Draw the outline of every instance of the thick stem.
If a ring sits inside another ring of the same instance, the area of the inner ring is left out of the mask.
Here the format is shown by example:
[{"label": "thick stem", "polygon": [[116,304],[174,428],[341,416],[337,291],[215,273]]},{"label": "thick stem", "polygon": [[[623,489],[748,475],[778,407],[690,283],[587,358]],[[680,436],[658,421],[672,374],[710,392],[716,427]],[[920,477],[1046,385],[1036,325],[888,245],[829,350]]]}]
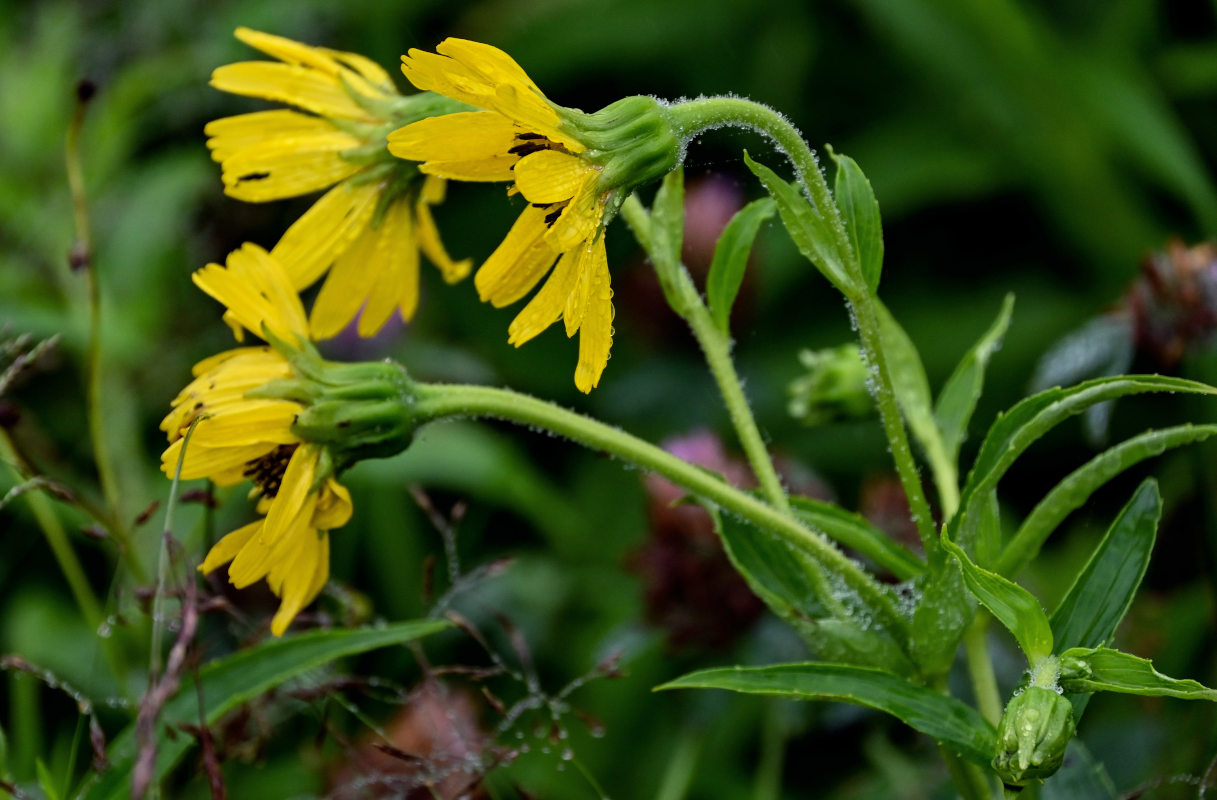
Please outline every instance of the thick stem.
[{"label": "thick stem", "polygon": [[[790,514],[789,502],[744,392],[730,355],[730,341],[714,322],[692,279],[683,265],[675,265],[676,290],[680,307],[672,309],[687,322],[702,351],[719,389],[737,435],[760,487],[769,502],[784,513]],[[635,233],[638,241],[654,261],[658,257],[651,246],[650,237],[645,232],[649,223],[646,211],[635,196],[631,195],[622,206],[621,213]]]},{"label": "thick stem", "polygon": [[705,130],[726,125],[749,128],[769,137],[793,164],[797,177],[813,206],[830,220],[836,248],[847,265],[854,289],[847,297],[859,331],[863,351],[876,376],[875,398],[894,461],[931,568],[937,568],[943,561],[932,516],[898,407],[889,371],[880,341],[879,323],[873,296],[866,290],[859,259],[848,238],[843,220],[815,156],[798,131],[786,118],[766,106],[742,98],[715,97],[669,106],[668,112],[680,135],[687,141]]},{"label": "thick stem", "polygon": [[692,493],[812,554],[823,565],[836,574],[872,608],[883,615],[890,624],[907,633],[908,623],[896,610],[893,600],[869,574],[822,536],[750,494],[732,486],[713,474],[618,429],[547,402],[508,390],[471,385],[416,384],[413,389],[413,407],[420,421],[466,416],[496,418],[552,432],[591,448],[607,452],[641,468],[659,474]]},{"label": "thick stem", "polygon": [[984,717],[995,726],[999,723],[1002,713],[1002,706],[986,638],[987,623],[988,619],[986,614],[978,614],[969,626],[963,638],[968,669],[979,710]]}]

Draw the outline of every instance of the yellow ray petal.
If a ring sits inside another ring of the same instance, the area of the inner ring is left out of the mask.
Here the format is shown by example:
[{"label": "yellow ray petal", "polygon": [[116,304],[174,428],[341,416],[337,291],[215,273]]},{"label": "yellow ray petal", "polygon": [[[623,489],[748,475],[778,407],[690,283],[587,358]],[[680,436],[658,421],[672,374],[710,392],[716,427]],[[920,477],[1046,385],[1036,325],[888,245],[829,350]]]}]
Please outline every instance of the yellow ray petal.
[{"label": "yellow ray petal", "polygon": [[349,491],[334,478],[329,478],[321,489],[315,513],[313,519],[313,523],[318,529],[329,530],[343,526],[351,519],[353,507]]},{"label": "yellow ray petal", "polygon": [[367,269],[373,273],[374,283],[358,323],[358,332],[361,337],[372,337],[382,328],[396,308],[404,321],[411,320],[417,308],[419,296],[419,255],[410,206],[407,202],[399,201],[391,206],[372,238],[372,246],[366,258]]},{"label": "yellow ray petal", "polygon": [[278,491],[268,511],[263,537],[271,545],[281,536],[289,532],[297,518],[311,520],[318,493],[311,491],[322,450],[320,446],[306,443],[302,445],[293,453],[286,469]]},{"label": "yellow ray petal", "polygon": [[[215,448],[196,446],[192,437],[182,468],[182,479],[187,480],[208,477],[218,480],[218,476],[223,475],[230,476],[234,475],[239,479],[248,463],[264,455],[276,446],[272,443],[257,443],[245,445]],[[169,477],[174,476],[184,439],[179,439],[170,444],[161,456],[161,470]]]},{"label": "yellow ray petal", "polygon": [[542,150],[525,156],[514,168],[516,186],[527,200],[532,203],[550,204],[572,199],[600,174],[598,169],[577,156],[554,150]]},{"label": "yellow ray petal", "polygon": [[324,195],[291,226],[271,251],[271,255],[280,261],[291,276],[293,286],[299,291],[315,282],[333,262],[363,231],[372,218],[381,189],[380,184],[370,183],[353,187],[345,183],[336,186]]},{"label": "yellow ray petal", "polygon": [[[300,533],[294,552],[287,556],[288,561],[282,562],[284,574],[280,580],[268,581],[273,591],[281,596],[281,604],[272,620],[271,630],[273,635],[281,637],[297,614],[313,600],[320,588],[315,591],[320,563],[323,552],[322,538],[325,538],[324,557],[328,561],[328,538],[310,529]],[[328,564],[325,568],[328,574]]]},{"label": "yellow ray petal", "polygon": [[505,52],[491,45],[461,38],[448,37],[435,48],[437,52],[452,59],[478,74],[485,82],[491,85],[506,83],[516,84],[529,89],[540,96],[540,91],[521,67]]},{"label": "yellow ray petal", "polygon": [[233,531],[225,536],[213,546],[198,569],[205,574],[210,573],[220,566],[232,560],[260,529],[264,521],[260,519]]},{"label": "yellow ray petal", "polygon": [[583,268],[591,273],[590,295],[579,333],[579,356],[575,374],[575,384],[580,391],[587,393],[597,386],[610,355],[613,333],[612,325],[614,313],[609,273],[602,237],[593,245],[594,249],[590,259],[591,263]]},{"label": "yellow ray petal", "polygon": [[[575,253],[575,273],[570,292],[566,295],[563,317],[566,334],[570,338],[580,329],[591,298],[596,267],[595,262],[596,244],[592,242],[585,242],[568,252]],[[600,237],[601,246],[604,237]]]},{"label": "yellow ray petal", "polygon": [[[298,437],[291,433],[290,428],[302,408],[298,403],[284,400],[265,400],[257,399],[244,402],[231,411],[208,417],[199,423],[191,440],[191,447],[210,448],[251,445],[258,443],[289,444],[299,441]],[[188,449],[187,462],[192,458]]]},{"label": "yellow ray petal", "polygon": [[212,86],[223,91],[285,103],[324,116],[373,122],[377,119],[355,102],[340,81],[315,69],[301,65],[260,61],[228,64],[214,70],[211,79]]},{"label": "yellow ray petal", "polygon": [[473,260],[465,259],[454,261],[448,254],[440,238],[439,233],[428,205],[438,201],[427,198],[427,185],[434,182],[442,186],[445,181],[428,176],[423,191],[415,207],[416,236],[419,248],[440,271],[445,283],[453,284],[465,278],[471,270]]},{"label": "yellow ray petal", "polygon": [[315,137],[332,134],[339,134],[344,137],[344,149],[361,145],[363,141],[349,134],[341,132],[332,124],[323,118],[287,109],[275,109],[225,117],[210,122],[203,128],[213,160],[221,162],[242,150],[270,141],[288,140],[293,141],[310,141]]},{"label": "yellow ray petal", "polygon": [[[369,224],[349,248],[345,249],[335,260],[315,301],[310,314],[310,325],[314,339],[325,339],[338,334],[351,322],[369,297],[375,284],[377,266],[370,262],[376,253],[376,245],[379,237]],[[412,243],[405,243],[412,249]]]},{"label": "yellow ray petal", "polygon": [[561,318],[567,303],[567,299],[574,289],[577,278],[581,251],[577,249],[565,254],[559,259],[557,265],[540,290],[509,325],[509,343],[517,347],[530,340]]},{"label": "yellow ray petal", "polygon": [[597,195],[595,191],[595,174],[593,173],[576,193],[546,234],[546,240],[557,252],[565,252],[582,242],[592,239],[603,217],[606,198]]},{"label": "yellow ray petal", "polygon": [[504,155],[475,161],[439,161],[425,162],[419,165],[420,172],[439,178],[473,182],[495,182],[512,180],[514,176],[512,169],[518,161],[518,156]]},{"label": "yellow ray petal", "polygon": [[530,206],[524,210],[500,245],[483,264],[475,276],[475,284],[481,300],[490,302],[498,308],[517,301],[531,290],[553,263],[558,254],[543,240],[546,228],[547,209]]},{"label": "yellow ray petal", "polygon": [[496,112],[488,111],[461,112],[426,118],[405,126],[389,134],[387,138],[389,152],[401,158],[418,161],[474,161],[507,155],[509,150],[517,143],[515,137],[520,130],[510,119]]}]

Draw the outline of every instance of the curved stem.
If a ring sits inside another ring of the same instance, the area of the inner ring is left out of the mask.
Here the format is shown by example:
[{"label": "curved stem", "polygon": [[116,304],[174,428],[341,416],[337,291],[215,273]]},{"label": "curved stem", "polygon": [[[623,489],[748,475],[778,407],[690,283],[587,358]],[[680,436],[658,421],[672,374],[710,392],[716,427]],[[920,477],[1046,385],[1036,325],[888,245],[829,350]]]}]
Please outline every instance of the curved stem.
[{"label": "curved stem", "polygon": [[898,473],[931,568],[938,568],[943,560],[932,516],[897,403],[890,373],[880,341],[879,323],[874,298],[867,290],[859,259],[849,240],[843,220],[815,156],[799,132],[784,116],[765,106],[742,98],[713,97],[668,106],[667,111],[679,134],[687,141],[705,130],[726,125],[749,128],[770,138],[792,163],[799,181],[812,205],[830,221],[835,246],[847,266],[854,289],[845,295],[858,327],[864,356],[875,372],[875,399]]},{"label": "curved stem", "polygon": [[870,575],[822,536],[750,494],[732,486],[715,475],[619,429],[544,401],[505,389],[468,385],[415,384],[413,408],[421,421],[464,416],[496,418],[552,432],[594,449],[607,452],[643,469],[659,474],[692,493],[812,554],[822,564],[833,571],[872,608],[881,613],[898,629],[907,632],[908,623],[897,611],[892,599]]},{"label": "curved stem", "polygon": [[982,715],[995,726],[999,723],[1002,713],[1002,704],[987,644],[986,635],[988,614],[978,614],[969,626],[964,636],[965,654],[969,673],[978,708]]},{"label": "curved stem", "polygon": [[[769,502],[784,513],[790,514],[789,501],[748,402],[731,358],[729,338],[715,324],[705,303],[684,265],[669,265],[669,273],[675,276],[676,300],[680,307],[673,308],[688,324],[703,353],[719,389],[737,435],[759,485]],[[652,246],[648,230],[649,221],[647,212],[635,195],[631,195],[623,204],[621,212],[641,245],[653,261],[661,257]]]}]

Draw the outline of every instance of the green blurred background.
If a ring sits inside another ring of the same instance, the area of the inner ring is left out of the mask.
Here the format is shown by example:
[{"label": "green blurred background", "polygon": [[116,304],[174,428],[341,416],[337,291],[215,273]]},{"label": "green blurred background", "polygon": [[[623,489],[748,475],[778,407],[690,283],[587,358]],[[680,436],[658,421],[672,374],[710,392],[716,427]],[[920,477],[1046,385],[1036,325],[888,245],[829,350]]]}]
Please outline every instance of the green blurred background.
[{"label": "green blurred background", "polygon": [[[9,432],[45,473],[86,496],[99,497],[85,414],[83,371],[89,316],[84,279],[67,268],[74,229],[62,153],[78,79],[98,85],[81,138],[104,311],[105,433],[117,461],[124,520],[159,500],[163,506],[136,533],[150,562],[169,484],[155,469],[164,442],[155,426],[196,360],[231,345],[215,304],[191,286],[189,272],[249,240],[269,248],[311,200],[252,206],[225,198],[201,131],[207,120],[265,106],[208,88],[211,68],[257,56],[230,35],[240,25],[369,56],[391,70],[407,47],[430,48],[450,34],[505,48],[556,103],[593,110],[629,93],[674,98],[733,92],[782,110],[818,149],[826,142],[854,157],[871,178],[884,214],[887,261],[882,295],[918,344],[935,387],[995,314],[1006,291],[1017,293],[1014,325],[994,363],[976,420],[982,426],[1024,394],[1038,361],[1061,337],[1118,303],[1146,257],[1176,237],[1195,244],[1217,231],[1217,3],[1203,0],[1067,0],[1015,3],[1002,0],[701,0],[400,2],[268,0],[174,2],[0,2],[0,317],[5,335],[61,336],[61,346],[4,398],[20,415]],[[425,430],[406,454],[349,472],[356,517],[332,537],[334,590],[320,604],[331,619],[405,619],[424,613],[424,560],[444,556],[441,538],[407,489],[418,484],[442,512],[463,503],[457,546],[465,568],[514,557],[503,574],[481,580],[455,603],[509,662],[516,660],[496,613],[509,617],[527,642],[542,686],[552,693],[618,651],[626,677],[593,680],[569,699],[599,723],[562,719],[570,738],[553,743],[545,725],[519,730],[535,746],[493,777],[490,797],[595,798],[629,798],[949,797],[930,745],[884,719],[847,707],[781,705],[715,694],[650,694],[650,687],[697,666],[805,658],[798,642],[771,619],[743,624],[724,648],[673,645],[647,618],[648,511],[639,474],[563,442],[505,426],[458,421]],[[505,343],[512,310],[479,305],[470,281],[450,289],[427,267],[417,320],[366,343],[341,337],[324,347],[334,358],[398,358],[419,378],[505,384],[582,410],[656,441],[705,427],[731,440],[728,422],[690,336],[663,312],[660,292],[636,246],[618,222],[608,236],[617,311],[613,358],[599,388],[586,398],[572,387],[576,345],[553,329],[518,351]],[[808,428],[786,415],[786,385],[800,374],[799,348],[835,346],[851,337],[844,306],[772,223],[763,234],[734,323],[736,360],[769,441],[850,509],[871,502],[890,468],[877,424],[865,420]],[[1159,474],[1168,505],[1158,552],[1121,641],[1168,673],[1214,683],[1215,454],[1198,447],[1116,481],[1070,522],[1026,582],[1051,606],[1140,476]],[[98,699],[118,695],[24,498],[0,511],[0,653],[18,653]],[[1217,748],[1210,707],[1107,695],[1094,702],[1080,733],[1122,795],[1193,798]],[[324,797],[350,752],[322,734],[327,712],[356,744],[365,726],[347,710],[317,701],[293,705],[295,722],[258,747],[233,747],[224,769],[232,797]],[[740,151],[782,170],[784,159],[749,131],[715,131],[691,147],[688,263],[703,270],[723,215],[759,194]],[[62,695],[14,672],[0,675],[0,723],[9,733],[10,771],[28,781],[36,754],[64,772],[76,723],[72,705]],[[119,614],[112,621],[137,673],[148,646],[134,580],[118,571],[113,546],[78,534],[88,520],[67,505],[54,503],[97,590]],[[437,218],[452,256],[485,259],[519,210],[496,186],[452,185]],[[1031,450],[1002,486],[1012,520],[1094,450],[1081,425],[1069,425]],[[190,558],[250,514],[239,489],[221,494],[216,514],[187,503],[174,527]],[[1115,408],[1110,435],[1217,417],[1211,406],[1163,397]],[[265,598],[243,597],[244,620],[212,615],[199,642],[205,655],[230,649],[271,608]],[[408,687],[420,678],[417,662],[402,650],[347,666]],[[1212,352],[1197,340],[1183,361],[1165,366],[1138,354],[1132,368],[1217,379]],[[486,656],[465,637],[452,633],[426,646],[432,664],[486,664]],[[348,700],[374,720],[392,719],[402,703],[358,695]],[[1017,679],[1016,650],[997,639],[1004,690]],[[206,786],[185,767],[171,796],[206,797]],[[728,612],[704,605],[682,610],[713,626]],[[476,724],[492,729],[498,715],[481,701]],[[0,467],[0,495],[17,482]],[[511,699],[523,690],[508,680],[498,690]],[[112,730],[124,717],[111,710],[101,717]]]}]

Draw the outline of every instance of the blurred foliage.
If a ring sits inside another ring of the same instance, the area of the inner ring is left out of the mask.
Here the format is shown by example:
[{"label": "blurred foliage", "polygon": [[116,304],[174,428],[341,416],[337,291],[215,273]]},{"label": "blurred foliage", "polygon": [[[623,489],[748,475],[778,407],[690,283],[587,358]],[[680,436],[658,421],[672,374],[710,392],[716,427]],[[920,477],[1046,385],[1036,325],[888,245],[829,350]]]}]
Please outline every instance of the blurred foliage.
[{"label": "blurred foliage", "polygon": [[[81,140],[102,296],[105,434],[116,459],[122,522],[133,527],[140,561],[152,565],[163,514],[133,522],[169,490],[157,467],[157,423],[194,362],[228,343],[215,306],[190,285],[188,273],[248,240],[269,246],[307,201],[260,206],[226,200],[202,142],[207,120],[255,107],[207,88],[211,68],[253,56],[230,36],[239,24],[366,55],[391,68],[402,51],[455,34],[507,49],[557,102],[592,110],[624,95],[743,94],[784,111],[816,147],[829,141],[864,167],[885,214],[885,299],[917,343],[935,386],[990,321],[1006,290],[1019,296],[1014,318],[975,419],[982,425],[1021,396],[1048,347],[1119,299],[1145,257],[1176,236],[1193,243],[1217,233],[1217,5],[1199,0],[1069,0],[1042,2],[947,0],[703,0],[405,2],[290,0],[0,3],[0,337],[61,337],[0,400],[5,429],[31,466],[88,502],[100,502],[83,401],[89,314],[84,279],[67,266],[74,228],[61,151],[79,79],[97,84]],[[570,742],[551,743],[548,729],[520,733],[535,746],[490,779],[491,797],[892,798],[949,797],[944,774],[925,774],[929,743],[858,708],[768,704],[718,693],[651,695],[650,687],[696,667],[801,658],[800,646],[768,618],[741,635],[730,652],[671,651],[644,619],[642,578],[624,567],[649,534],[644,491],[636,473],[557,441],[492,424],[454,423],[425,430],[405,455],[361,465],[349,475],[357,515],[333,537],[335,582],[321,609],[336,618],[405,620],[423,613],[426,564],[444,554],[443,539],[406,487],[421,485],[440,509],[463,503],[455,547],[471,567],[513,556],[510,568],[477,582],[453,602],[504,654],[516,629],[547,692],[590,672],[615,651],[626,676],[592,681],[569,698],[597,723],[568,725]],[[478,304],[469,281],[450,290],[424,270],[424,301],[414,324],[368,342],[338,339],[326,345],[336,356],[397,358],[422,378],[504,384],[573,405],[655,440],[704,426],[730,431],[689,335],[663,314],[658,284],[625,234],[609,232],[617,305],[615,354],[599,390],[583,399],[569,382],[574,345],[552,330],[518,352],[505,344],[509,313]],[[104,666],[107,641],[133,665],[145,663],[149,628],[135,589],[149,586],[120,568],[114,543],[88,537],[82,504],[34,489],[0,509],[0,653],[15,653],[93,700],[107,732],[120,728],[124,714],[103,701],[139,695],[147,676],[136,665],[122,686]],[[877,425],[861,420],[808,428],[786,415],[786,384],[802,373],[799,351],[839,346],[850,334],[842,308],[772,221],[763,230],[733,318],[738,365],[772,446],[854,508],[866,503],[862,482],[890,471]],[[1217,449],[1202,446],[1145,467],[1161,477],[1167,513],[1146,585],[1118,639],[1171,674],[1215,680],[1213,576],[1217,552]],[[1217,747],[1209,708],[1137,698],[1107,698],[1088,713],[1079,735],[1122,796],[1195,797]],[[260,720],[266,726],[297,709],[271,740],[229,753],[223,773],[233,797],[320,795],[351,749],[311,746],[331,724],[359,743],[402,705],[353,694],[337,703],[294,701]],[[36,756],[64,786],[86,767],[74,700],[11,668],[0,676],[0,779],[34,780]],[[694,186],[685,258],[694,272],[708,268],[717,210],[761,195],[739,156],[744,147],[779,164],[749,132],[720,131],[691,146],[686,172]],[[1078,514],[1026,578],[1050,606],[1144,472],[1133,470]],[[516,214],[497,187],[453,185],[438,220],[454,257],[485,258]],[[1079,424],[1040,442],[1003,484],[1003,500],[1019,512],[1092,452]],[[65,528],[91,585],[113,615],[96,637],[82,621],[44,535],[47,515]],[[173,526],[191,561],[248,511],[233,490],[213,513],[205,503],[184,503]],[[356,662],[353,673],[387,675],[404,687],[420,679],[420,667],[401,650]],[[431,664],[485,664],[485,652],[453,635],[427,647]],[[1181,397],[1151,406],[1155,427],[1215,416]],[[1217,375],[1214,351],[1198,345],[1173,371],[1211,383]],[[1109,426],[1137,430],[1149,416],[1138,401],[1122,401]],[[1005,642],[998,665],[1003,691],[1018,680],[1017,652]],[[218,621],[206,620],[201,642],[215,653],[234,645]],[[183,772],[173,796],[207,797],[206,783]],[[23,483],[5,452],[0,496]],[[1079,754],[1075,780],[1101,783]],[[472,724],[495,724],[483,706]],[[1132,369],[1158,369],[1141,354]]]}]

